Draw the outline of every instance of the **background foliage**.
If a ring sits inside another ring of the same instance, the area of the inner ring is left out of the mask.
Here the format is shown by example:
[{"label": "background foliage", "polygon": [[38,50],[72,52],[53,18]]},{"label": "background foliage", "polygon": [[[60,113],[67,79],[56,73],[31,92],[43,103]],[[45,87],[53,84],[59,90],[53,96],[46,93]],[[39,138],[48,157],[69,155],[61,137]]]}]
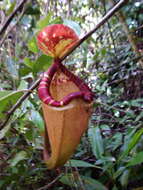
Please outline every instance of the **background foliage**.
[{"label": "background foliage", "polygon": [[[63,167],[54,171],[48,171],[42,160],[42,155],[43,139],[41,135],[44,125],[42,117],[41,107],[36,90],[30,95],[16,111],[13,115],[10,121],[0,132],[0,189],[5,190],[40,190],[49,188],[55,190],[110,190],[143,189],[143,175],[142,171],[143,163],[143,130],[142,126],[143,116],[143,71],[140,63],[141,59],[133,49],[129,40],[129,35],[133,38],[140,53],[142,54],[142,42],[143,2],[139,0],[130,0],[127,4],[121,11],[125,18],[124,22],[118,16],[114,16],[103,26],[76,50],[65,62],[66,66],[87,82],[95,94],[95,98],[94,109],[87,133],[82,138],[81,143],[70,161]],[[52,61],[51,57],[44,55],[38,50],[35,37],[38,31],[49,24],[63,23],[73,28],[77,34],[81,36],[88,31],[92,29],[109,9],[112,5],[112,1],[96,0],[86,0],[82,1],[74,0],[48,0],[30,0],[20,10],[9,25],[0,42],[1,44],[0,50],[1,54],[0,61],[0,122],[2,122],[6,116],[9,109],[38,77],[42,71],[46,69],[51,65]],[[1,27],[8,16],[13,12],[19,1],[13,0],[4,0],[0,2]],[[123,26],[125,23],[129,30],[128,34]]]}]

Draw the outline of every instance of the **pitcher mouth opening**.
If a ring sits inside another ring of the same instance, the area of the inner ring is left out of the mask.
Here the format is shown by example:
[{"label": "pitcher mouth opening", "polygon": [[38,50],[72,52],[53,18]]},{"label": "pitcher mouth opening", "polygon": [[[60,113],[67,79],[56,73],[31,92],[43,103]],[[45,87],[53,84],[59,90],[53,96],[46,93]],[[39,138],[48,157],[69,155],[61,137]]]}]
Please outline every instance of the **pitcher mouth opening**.
[{"label": "pitcher mouth opening", "polygon": [[[66,105],[62,107],[57,107],[49,105],[47,105],[50,109],[58,111],[62,111],[71,109],[77,106],[77,104],[78,103],[74,102],[74,99],[73,101]],[[92,107],[93,103],[94,102],[86,103],[84,101],[84,107],[88,107],[86,108],[91,107]]]},{"label": "pitcher mouth opening", "polygon": [[[61,107],[65,106],[71,102],[73,100],[77,98],[82,99],[86,102],[90,103],[91,102],[93,101],[93,94],[89,88],[80,78],[76,76],[72,73],[58,60],[59,61],[56,60],[49,70],[43,74],[43,77],[41,81],[38,89],[38,93],[40,98],[45,104],[56,107]],[[77,88],[69,92],[62,97],[58,98],[53,96],[51,90],[51,86],[52,86],[56,85],[57,87],[59,86],[65,90],[64,87],[67,88],[66,85],[69,85],[70,83],[71,81]],[[60,73],[62,73],[62,77],[58,77],[60,76]]]}]

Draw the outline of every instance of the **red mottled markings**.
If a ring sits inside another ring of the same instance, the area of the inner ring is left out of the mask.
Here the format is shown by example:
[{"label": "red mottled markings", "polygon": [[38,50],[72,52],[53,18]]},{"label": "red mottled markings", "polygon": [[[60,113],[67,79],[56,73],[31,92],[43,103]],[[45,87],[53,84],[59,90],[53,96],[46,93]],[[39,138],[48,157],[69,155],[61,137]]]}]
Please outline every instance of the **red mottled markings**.
[{"label": "red mottled markings", "polygon": [[[75,32],[70,28],[69,27],[62,24],[56,24],[45,27],[38,35],[37,38],[39,48],[45,53],[49,55],[54,57],[54,64],[49,68],[47,72],[45,72],[40,83],[38,90],[38,94],[40,98],[45,104],[49,104],[49,105],[58,107],[66,105],[71,101],[76,98],[81,98],[87,102],[91,102],[93,99],[93,94],[89,88],[80,78],[76,76],[72,73],[64,66],[62,64],[59,59],[61,55],[59,55],[66,52],[73,44],[79,40],[79,39]],[[70,82],[70,81],[74,82],[77,87],[78,87],[80,91],[72,93],[69,94],[60,101],[57,101],[53,99],[50,93],[50,86],[52,81],[52,85],[61,85],[61,84]],[[54,75],[58,70],[59,69],[69,78],[59,78],[55,81],[56,80],[53,80]]]},{"label": "red mottled markings", "polygon": [[56,55],[56,45],[58,45],[61,40],[71,40],[71,42],[69,45],[68,43],[66,47],[63,46],[63,51],[61,50],[62,52],[67,48],[73,43],[75,43],[78,39],[78,37],[74,31],[70,28],[69,27],[62,24],[53,24],[55,25],[50,25],[46,27],[40,32],[39,32],[37,37],[38,43],[39,48],[45,53],[50,55],[54,57],[54,56],[58,56],[60,55]]}]

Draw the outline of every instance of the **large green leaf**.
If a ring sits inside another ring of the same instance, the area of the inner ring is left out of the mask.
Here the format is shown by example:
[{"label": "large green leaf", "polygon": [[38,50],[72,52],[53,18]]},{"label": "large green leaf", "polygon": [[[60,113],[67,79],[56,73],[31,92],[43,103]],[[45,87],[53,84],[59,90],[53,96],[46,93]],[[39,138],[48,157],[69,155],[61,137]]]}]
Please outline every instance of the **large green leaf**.
[{"label": "large green leaf", "polygon": [[143,152],[140,152],[138,153],[134,156],[133,156],[127,165],[128,166],[135,166],[135,165],[143,163]]},{"label": "large green leaf", "polygon": [[16,1],[11,1],[13,2],[9,2],[9,8],[6,13],[8,14],[6,15],[10,15],[13,11],[15,7],[16,3]]},{"label": "large green leaf", "polygon": [[92,178],[84,176],[81,176],[82,179],[84,183],[87,190],[107,190],[107,188],[100,182]]},{"label": "large green leaf", "polygon": [[44,132],[44,122],[40,114],[38,114],[40,113],[34,110],[31,110],[31,121],[35,124],[36,128],[37,126],[38,128],[41,133]]},{"label": "large green leaf", "polygon": [[16,103],[18,99],[22,96],[24,92],[22,91],[17,91],[11,92],[13,91],[9,92],[11,91],[0,91],[0,120],[1,118],[6,116],[6,110],[7,112],[9,108],[10,109],[11,106]]},{"label": "large green leaf", "polygon": [[38,57],[36,61],[32,61],[28,58],[26,57],[24,60],[24,64],[29,68],[31,72],[36,73],[40,71],[47,70],[50,65],[52,64],[53,58],[49,56],[42,54],[42,55]]},{"label": "large green leaf", "polygon": [[34,53],[38,53],[39,50],[38,49],[36,41],[36,37],[34,36],[29,40],[28,45],[28,49]]},{"label": "large green leaf", "polygon": [[50,12],[48,15],[37,22],[37,27],[36,25],[37,29],[41,30],[42,29],[48,25],[50,24],[51,18],[53,14]]},{"label": "large green leaf", "polygon": [[[107,190],[107,189],[103,184],[96,180],[92,178],[84,176],[80,176],[81,179],[83,183],[86,190]],[[74,175],[73,177],[71,174],[66,174],[68,175],[63,175],[65,176],[61,177],[60,181],[64,184],[71,186],[69,187],[74,187],[74,185],[73,180],[74,180],[75,183],[80,186],[79,179],[77,177],[73,179]]]},{"label": "large green leaf", "polygon": [[5,90],[1,90],[3,91],[0,91],[0,99],[4,97],[5,96],[6,96],[11,93],[13,92],[11,91]]},{"label": "large green leaf", "polygon": [[62,24],[63,22],[61,18],[62,17],[56,17],[54,20],[52,16],[54,15],[53,14],[52,12],[49,12],[49,14],[40,20],[38,21],[36,26],[37,30],[40,30],[49,25],[54,24]]},{"label": "large green leaf", "polygon": [[19,69],[19,73],[20,77],[22,77],[26,76],[32,72],[32,71],[28,66],[24,65],[21,65],[23,66]]},{"label": "large green leaf", "polygon": [[123,173],[126,169],[127,168],[122,166],[120,167],[119,167],[117,171],[114,173],[113,178],[115,179],[119,177],[119,175],[120,177],[122,173],[123,175]]},{"label": "large green leaf", "polygon": [[123,134],[118,132],[117,133],[113,135],[114,136],[109,139],[107,139],[109,138],[105,139],[106,146],[109,150],[110,149],[114,151],[123,144],[122,143]]},{"label": "large green leaf", "polygon": [[24,64],[30,68],[33,69],[34,63],[34,61],[31,61],[30,58],[26,57],[24,59]]},{"label": "large green leaf", "polygon": [[62,18],[60,17],[56,17],[53,21],[53,18],[49,24],[51,25],[54,24],[62,24],[63,22]]},{"label": "large green leaf", "polygon": [[100,130],[97,126],[96,128],[91,128],[88,130],[88,134],[89,140],[90,141],[93,153],[96,157],[97,158],[99,159],[102,158],[104,151],[103,140],[101,135]]},{"label": "large green leaf", "polygon": [[121,185],[124,187],[125,186],[127,186],[129,178],[130,170],[126,169],[123,173],[121,177],[120,178]]},{"label": "large green leaf", "polygon": [[36,73],[43,70],[47,70],[47,69],[52,63],[52,59],[53,61],[52,57],[45,55],[41,55],[36,61],[34,65],[33,66],[33,72]]},{"label": "large green leaf", "polygon": [[21,80],[19,85],[18,90],[28,89],[26,88],[28,88],[28,84],[25,80]]},{"label": "large green leaf", "polygon": [[4,138],[10,127],[10,124],[6,126],[1,130],[0,131],[0,141],[3,137]]},{"label": "large green leaf", "polygon": [[126,149],[125,150],[121,155],[122,156],[120,156],[118,161],[122,160],[123,158],[129,154],[129,153],[135,146],[139,141],[143,133],[143,128],[142,128],[136,132],[133,136],[128,144]]},{"label": "large green leaf", "polygon": [[[68,161],[70,163],[65,164],[65,166],[78,167],[96,167],[96,166],[87,162],[80,160],[76,160],[72,159]],[[99,166],[98,168],[100,168]]]}]

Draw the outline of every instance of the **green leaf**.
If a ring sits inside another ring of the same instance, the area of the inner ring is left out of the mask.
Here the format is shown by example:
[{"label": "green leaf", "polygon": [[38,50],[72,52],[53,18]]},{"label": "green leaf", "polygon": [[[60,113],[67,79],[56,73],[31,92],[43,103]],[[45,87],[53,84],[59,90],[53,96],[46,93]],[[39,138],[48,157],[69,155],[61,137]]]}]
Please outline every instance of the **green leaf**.
[{"label": "green leaf", "polygon": [[26,159],[27,157],[27,153],[25,151],[21,151],[17,153],[14,158],[10,161],[10,165],[13,167],[17,165],[19,161],[20,162],[22,160]]},{"label": "green leaf", "polygon": [[[86,190],[107,190],[107,189],[103,184],[96,180],[89,177],[83,176],[80,175],[81,180],[82,180]],[[73,180],[72,180],[74,176],[70,174],[68,174],[66,175],[62,177],[61,177],[60,181],[64,184],[71,186],[69,187],[74,187],[74,185]],[[79,179],[74,178],[74,182],[75,181],[77,185],[78,183],[80,187],[79,180]]]},{"label": "green leaf", "polygon": [[122,167],[124,166],[120,167],[119,167],[117,171],[114,173],[113,178],[116,179],[117,178],[125,171],[126,167]]},{"label": "green leaf", "polygon": [[84,176],[81,176],[82,181],[83,179],[83,183],[84,183],[87,190],[96,190],[94,189],[99,190],[107,190],[107,189],[103,184],[96,180],[92,178]]},{"label": "green leaf", "polygon": [[49,25],[56,24],[62,24],[63,22],[61,18],[62,17],[56,17],[54,20],[52,16],[54,15],[53,14],[52,12],[48,12],[50,13],[45,17],[38,21],[36,26],[37,30],[41,30],[45,27]]},{"label": "green leaf", "polygon": [[47,70],[50,65],[52,64],[52,59],[53,61],[52,57],[45,55],[41,55],[36,61],[33,67],[33,72],[36,73],[43,70]]},{"label": "green leaf", "polygon": [[73,184],[71,179],[74,177],[70,174],[68,174],[63,176],[62,176],[60,180],[59,181],[66,185],[71,186],[71,187],[75,185]]},{"label": "green leaf", "polygon": [[40,30],[44,28],[45,27],[50,24],[51,18],[53,14],[50,12],[46,17],[38,21],[37,24],[36,28],[38,28]]},{"label": "green leaf", "polygon": [[[6,112],[12,105],[16,103],[18,99],[22,96],[24,92],[22,91],[14,91],[16,92],[5,91],[0,91],[0,95],[1,93],[0,98],[0,118],[1,118],[5,116],[6,116]],[[7,95],[6,96],[2,96],[2,94],[6,94],[6,92],[7,92]]]},{"label": "green leaf", "polygon": [[31,121],[36,125],[34,126],[38,127],[39,131],[42,132],[44,131],[44,122],[40,114],[38,114],[40,113],[34,110],[31,110]]},{"label": "green leaf", "polygon": [[117,160],[113,157],[108,157],[110,156],[103,157],[102,155],[102,158],[97,160],[96,163],[97,165],[101,164],[105,164],[107,167],[107,163],[112,163],[116,161]]},{"label": "green leaf", "polygon": [[139,98],[138,99],[132,100],[130,102],[131,106],[139,107],[143,107],[142,103],[143,99]]},{"label": "green leaf", "polygon": [[93,153],[96,157],[97,158],[99,159],[102,158],[104,151],[103,140],[101,135],[100,130],[97,126],[96,128],[91,128],[88,130],[88,134],[89,140],[90,141]]},{"label": "green leaf", "polygon": [[11,93],[12,93],[12,91],[2,90],[4,91],[0,91],[0,99],[5,96],[6,96]]},{"label": "green leaf", "polygon": [[127,165],[127,167],[131,166],[135,166],[135,165],[143,163],[143,152],[140,152],[138,153],[132,158],[131,159]]},{"label": "green leaf", "polygon": [[25,136],[28,141],[34,141],[35,142],[33,130],[33,128],[30,129],[29,127],[27,131],[26,129]]},{"label": "green leaf", "polygon": [[51,25],[54,24],[62,24],[63,23],[63,19],[62,21],[61,17],[56,17],[53,21],[53,18],[49,24]]},{"label": "green leaf", "polygon": [[139,141],[143,133],[143,128],[142,128],[136,132],[133,136],[128,144],[126,149],[121,155],[118,161],[122,160],[123,158],[129,154],[129,153],[135,146]]},{"label": "green leaf", "polygon": [[0,141],[3,137],[4,138],[10,127],[10,124],[6,126],[1,130],[0,131]]},{"label": "green leaf", "polygon": [[22,77],[27,75],[33,71],[27,66],[25,65],[23,66],[19,69],[19,76]]},{"label": "green leaf", "polygon": [[28,44],[28,48],[30,52],[31,51],[34,53],[38,53],[39,52],[36,40],[36,37],[34,36],[29,40]]},{"label": "green leaf", "polygon": [[122,187],[127,186],[129,178],[130,170],[125,170],[122,175],[120,179],[121,185],[124,186]]},{"label": "green leaf", "polygon": [[120,146],[122,145],[122,138],[123,134],[118,132],[114,135],[114,136],[109,139],[108,138],[106,144],[107,142],[107,146],[108,148],[113,150],[114,151]]},{"label": "green leaf", "polygon": [[34,61],[31,61],[30,58],[26,57],[24,59],[24,64],[30,68],[33,69],[34,63]]},{"label": "green leaf", "polygon": [[[68,161],[70,163],[65,164],[65,166],[78,167],[96,167],[96,166],[87,162],[80,160],[76,160],[72,159]],[[99,166],[98,168],[100,168]]]},{"label": "green leaf", "polygon": [[28,84],[25,80],[21,80],[20,83],[19,88],[18,86],[18,90],[27,89],[28,88]]},{"label": "green leaf", "polygon": [[10,6],[6,13],[8,14],[6,15],[10,15],[13,11],[15,7],[16,3],[16,0],[14,0],[10,5]]},{"label": "green leaf", "polygon": [[101,55],[104,56],[105,56],[107,52],[106,48],[102,48],[101,51]]}]

